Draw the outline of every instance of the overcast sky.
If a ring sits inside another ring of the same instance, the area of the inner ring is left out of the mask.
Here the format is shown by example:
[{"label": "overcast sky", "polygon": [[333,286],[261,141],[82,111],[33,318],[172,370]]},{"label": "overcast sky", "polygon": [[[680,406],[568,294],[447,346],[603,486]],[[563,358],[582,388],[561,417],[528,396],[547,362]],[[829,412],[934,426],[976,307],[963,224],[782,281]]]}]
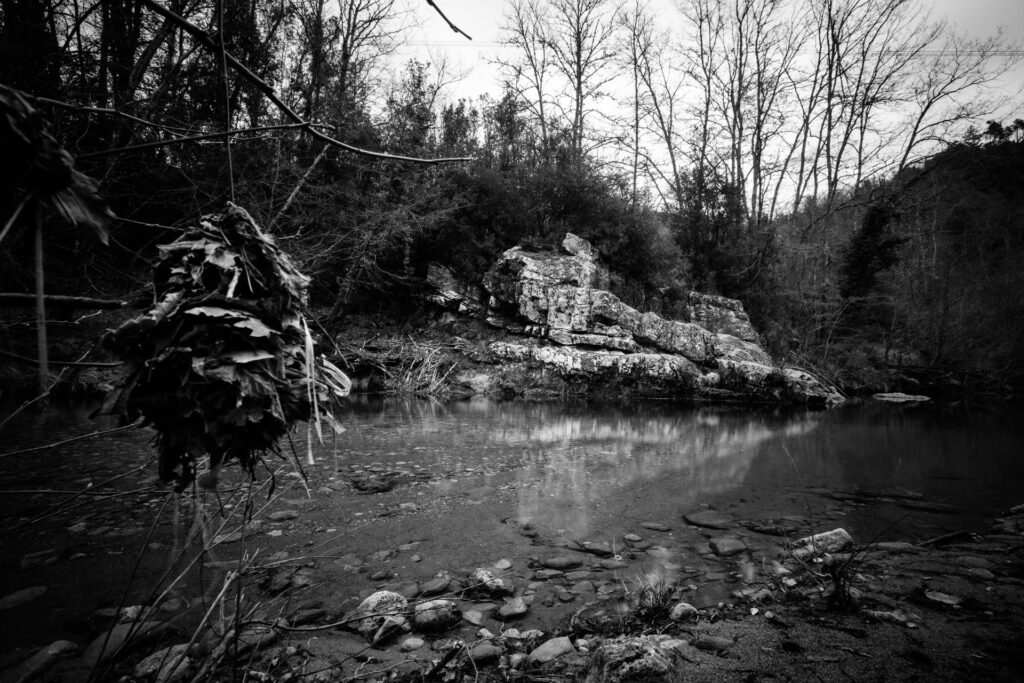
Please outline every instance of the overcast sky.
[{"label": "overcast sky", "polygon": [[[421,1],[419,11],[421,25],[409,33],[409,44],[402,52],[402,58],[414,57],[429,59],[428,54],[446,54],[451,64],[466,72],[466,78],[447,93],[451,97],[467,96],[472,98],[487,91],[497,95],[500,89],[495,70],[487,64],[500,49],[500,27],[508,0],[435,0],[437,4],[453,22],[473,38],[471,42],[453,32],[438,15]],[[935,19],[945,18],[954,26],[975,37],[988,37],[1002,28],[1019,48],[1024,48],[1024,0],[923,0],[923,4],[931,7]],[[1024,59],[1007,81],[1007,88],[1018,93],[1024,86]],[[652,0],[653,5],[664,3],[670,9],[672,0]]]}]

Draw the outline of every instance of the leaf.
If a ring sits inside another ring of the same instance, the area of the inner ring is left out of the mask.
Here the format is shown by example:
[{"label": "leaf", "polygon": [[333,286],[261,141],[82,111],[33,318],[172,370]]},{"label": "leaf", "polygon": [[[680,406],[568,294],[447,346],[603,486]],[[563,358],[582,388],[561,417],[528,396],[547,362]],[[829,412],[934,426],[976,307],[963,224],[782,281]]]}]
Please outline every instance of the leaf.
[{"label": "leaf", "polygon": [[203,315],[209,317],[218,318],[222,317],[242,319],[246,317],[247,314],[241,312],[214,306],[197,306],[184,311],[188,314],[193,315]]},{"label": "leaf", "polygon": [[252,317],[248,317],[232,324],[235,327],[245,329],[249,331],[250,336],[260,338],[269,337],[277,332],[262,322]]},{"label": "leaf", "polygon": [[226,353],[221,356],[222,359],[238,364],[244,364],[262,360],[271,359],[276,357],[273,353],[263,350],[251,350],[247,351],[242,351]]}]

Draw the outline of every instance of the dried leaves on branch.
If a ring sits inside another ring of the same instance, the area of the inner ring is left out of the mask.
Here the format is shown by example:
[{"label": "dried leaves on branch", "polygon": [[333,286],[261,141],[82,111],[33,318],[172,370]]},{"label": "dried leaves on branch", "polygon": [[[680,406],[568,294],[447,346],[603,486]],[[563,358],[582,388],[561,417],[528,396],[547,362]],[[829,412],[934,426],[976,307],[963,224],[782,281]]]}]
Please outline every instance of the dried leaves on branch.
[{"label": "dried leaves on branch", "polygon": [[74,168],[74,160],[51,133],[45,120],[19,91],[0,85],[0,160],[0,208],[9,204],[16,205],[13,215],[3,217],[4,227],[0,229],[0,241],[29,197],[53,206],[69,224],[91,228],[101,243],[107,244],[107,229],[113,214],[99,194],[95,181]]},{"label": "dried leaves on branch", "polygon": [[276,449],[277,442],[299,420],[313,421],[322,436],[321,421],[341,430],[329,407],[333,399],[347,394],[351,384],[345,374],[317,353],[306,319],[308,280],[241,207],[229,203],[223,212],[206,216],[173,243],[160,247],[160,259],[154,270],[154,307],[106,335],[105,345],[131,365],[125,385],[110,395],[102,410],[134,419],[140,415],[156,428],[161,478],[183,486],[195,479],[197,459],[208,453],[213,477],[221,464],[235,458],[251,473],[259,453]]}]

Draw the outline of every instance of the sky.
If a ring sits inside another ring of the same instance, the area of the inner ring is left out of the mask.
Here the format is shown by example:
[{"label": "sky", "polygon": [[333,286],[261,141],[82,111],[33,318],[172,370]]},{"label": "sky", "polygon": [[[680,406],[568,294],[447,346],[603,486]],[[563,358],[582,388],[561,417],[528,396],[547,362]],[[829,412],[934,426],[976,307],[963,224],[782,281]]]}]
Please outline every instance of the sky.
[{"label": "sky", "polygon": [[[409,32],[409,41],[400,53],[402,60],[413,57],[435,61],[441,55],[446,55],[450,66],[465,75],[460,82],[448,88],[447,96],[452,99],[460,97],[474,97],[485,92],[497,95],[500,89],[496,69],[489,63],[500,51],[500,28],[508,0],[434,0],[451,21],[474,39],[469,41],[453,32],[444,21],[422,1],[417,11],[421,20],[420,25]],[[1024,0],[921,0],[924,6],[929,7],[934,18],[945,18],[953,26],[973,37],[985,37],[995,34],[1001,27],[1019,49],[1024,49]],[[1021,91],[1024,87],[1024,59],[1006,80],[1008,90]],[[671,9],[672,0],[650,0],[654,6],[662,4]]]}]

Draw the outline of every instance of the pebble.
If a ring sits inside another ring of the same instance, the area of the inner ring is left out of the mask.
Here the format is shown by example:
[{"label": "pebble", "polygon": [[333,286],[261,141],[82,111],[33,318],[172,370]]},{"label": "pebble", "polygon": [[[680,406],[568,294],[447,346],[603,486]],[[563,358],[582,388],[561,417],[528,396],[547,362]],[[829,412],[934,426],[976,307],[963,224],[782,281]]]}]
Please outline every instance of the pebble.
[{"label": "pebble", "polygon": [[508,570],[512,568],[513,564],[510,560],[506,559],[502,559],[494,564],[494,568],[500,571],[504,571]]},{"label": "pebble", "polygon": [[299,512],[296,510],[288,509],[274,512],[267,515],[267,520],[274,522],[279,522],[291,520],[299,517]]},{"label": "pebble", "polygon": [[482,626],[484,617],[483,613],[477,610],[471,609],[464,612],[462,616],[465,621],[470,624],[476,626]]},{"label": "pebble", "polygon": [[626,542],[633,543],[637,543],[643,540],[642,537],[634,533],[628,533],[623,536],[623,538]]},{"label": "pebble", "polygon": [[642,522],[638,525],[641,527],[649,530],[663,532],[667,532],[671,530],[669,526],[659,522],[648,521],[646,522]]}]

